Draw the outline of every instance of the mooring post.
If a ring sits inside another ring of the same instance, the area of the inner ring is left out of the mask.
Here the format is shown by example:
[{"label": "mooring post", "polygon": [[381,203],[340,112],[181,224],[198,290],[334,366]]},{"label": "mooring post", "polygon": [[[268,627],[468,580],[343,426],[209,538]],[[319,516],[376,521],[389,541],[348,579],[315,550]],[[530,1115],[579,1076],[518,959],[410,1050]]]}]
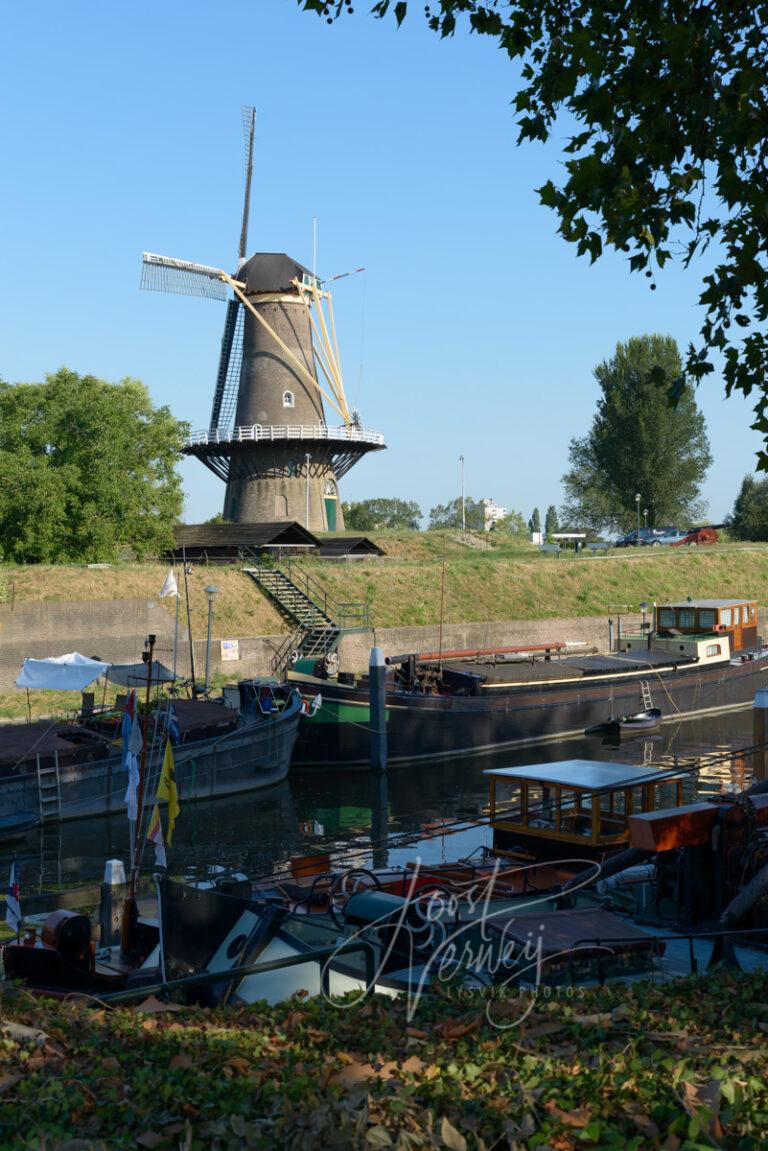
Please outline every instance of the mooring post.
[{"label": "mooring post", "polygon": [[755,748],[753,756],[753,781],[762,781],[766,779],[766,733],[768,726],[766,722],[766,714],[768,710],[768,689],[757,689],[753,707],[753,743]]},{"label": "mooring post", "polygon": [[111,946],[120,942],[124,898],[127,891],[126,874],[123,862],[117,859],[106,860],[102,886],[99,921],[101,930],[101,946]]},{"label": "mooring post", "polygon": [[609,617],[608,622],[608,648],[609,652],[614,652],[614,621],[612,617]]},{"label": "mooring post", "polygon": [[386,668],[383,651],[380,647],[375,646],[371,649],[369,663],[369,704],[370,726],[370,760],[372,769],[385,770],[387,765],[387,723],[386,700]]}]

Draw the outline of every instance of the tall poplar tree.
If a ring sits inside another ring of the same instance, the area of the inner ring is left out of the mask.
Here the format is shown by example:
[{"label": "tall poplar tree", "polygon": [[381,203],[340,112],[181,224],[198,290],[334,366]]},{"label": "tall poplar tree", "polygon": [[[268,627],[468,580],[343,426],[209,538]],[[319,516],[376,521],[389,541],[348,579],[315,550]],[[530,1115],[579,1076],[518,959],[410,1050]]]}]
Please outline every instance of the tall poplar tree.
[{"label": "tall poplar tree", "polygon": [[601,390],[597,410],[587,436],[571,440],[569,451],[570,468],[562,480],[566,495],[563,516],[569,523],[598,531],[603,529],[626,530],[636,526],[638,511],[647,511],[647,526],[688,526],[705,511],[699,492],[712,458],[703,417],[691,392],[684,393],[675,409],[670,407],[664,390],[653,381],[652,366],[661,364],[666,371],[679,373],[682,369],[678,346],[671,336],[645,335],[618,344],[614,356],[598,365],[594,373]]}]

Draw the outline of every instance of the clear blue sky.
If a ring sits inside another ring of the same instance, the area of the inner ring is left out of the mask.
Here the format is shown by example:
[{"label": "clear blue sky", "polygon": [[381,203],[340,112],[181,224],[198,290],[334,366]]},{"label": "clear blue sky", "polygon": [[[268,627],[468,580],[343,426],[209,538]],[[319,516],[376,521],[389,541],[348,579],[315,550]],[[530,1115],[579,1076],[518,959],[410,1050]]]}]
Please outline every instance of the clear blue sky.
[{"label": "clear blue sky", "polygon": [[[113,380],[131,374],[196,429],[207,426],[224,312],[222,304],[138,291],[142,249],[234,268],[240,221],[243,163],[240,104],[259,108],[250,250],[284,250],[310,264],[313,215],[319,218],[319,272],[327,276],[365,264],[366,273],[339,283],[334,296],[348,395],[367,425],[384,431],[390,450],[362,461],[342,483],[346,500],[383,495],[416,499],[425,510],[458,494],[460,453],[465,455],[466,491],[524,512],[560,501],[569,438],[588,429],[597,395],[591,369],[623,339],[648,331],[669,332],[684,347],[698,332],[700,268],[666,270],[655,293],[614,256],[590,266],[557,237],[554,214],[540,207],[534,189],[562,171],[558,147],[515,146],[513,67],[489,40],[464,35],[442,42],[425,28],[418,10],[400,31],[360,11],[333,26],[298,10],[294,0],[230,0],[225,5],[195,0],[109,5],[87,0],[71,5],[43,3],[6,7],[0,62],[0,243],[5,267],[0,280],[0,375],[9,381],[36,380],[63,364]],[[727,514],[758,445],[745,401],[723,398],[721,379],[712,376],[699,391],[715,459],[705,491],[713,519]],[[193,460],[183,463],[187,520],[198,521],[221,509],[224,485]]]}]

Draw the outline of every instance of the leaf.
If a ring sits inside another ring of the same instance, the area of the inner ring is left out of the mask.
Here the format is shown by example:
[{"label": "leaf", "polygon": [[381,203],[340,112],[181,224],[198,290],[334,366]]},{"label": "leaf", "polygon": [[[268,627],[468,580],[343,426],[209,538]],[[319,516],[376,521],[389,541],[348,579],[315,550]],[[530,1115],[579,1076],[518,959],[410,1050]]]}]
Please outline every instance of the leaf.
[{"label": "leaf", "polygon": [[401,1065],[394,1061],[388,1061],[376,1067],[369,1063],[352,1062],[331,1077],[329,1081],[351,1090],[362,1083],[372,1079],[389,1080],[395,1078],[402,1072],[413,1075],[417,1075],[425,1069],[426,1065],[421,1059],[414,1055],[404,1061]]},{"label": "leaf", "polygon": [[0,1027],[0,1032],[19,1042],[31,1043],[38,1047],[43,1047],[45,1043],[49,1038],[48,1034],[38,1028],[31,1027],[15,1022],[10,1021],[3,1023]]},{"label": "leaf", "polygon": [[659,1134],[659,1128],[653,1120],[640,1106],[633,1102],[629,1102],[623,1107],[627,1116],[647,1138],[656,1139]]},{"label": "leaf", "polygon": [[188,1008],[182,1005],[174,1003],[165,1003],[154,996],[149,996],[148,998],[132,1008],[132,1012],[136,1014],[154,1014],[180,1012],[188,1010]]},{"label": "leaf", "polygon": [[395,6],[394,12],[397,25],[399,28],[407,13],[407,0],[400,0]]},{"label": "leaf", "polygon": [[560,1108],[551,1100],[545,1104],[545,1110],[549,1112],[553,1117],[566,1124],[575,1128],[582,1128],[588,1125],[591,1118],[591,1111],[586,1107],[577,1108],[570,1111],[566,1111]]},{"label": "leaf", "polygon": [[450,1019],[436,1025],[434,1029],[439,1036],[445,1039],[459,1039],[475,1031],[481,1026],[483,1017],[479,1014],[465,1019]]},{"label": "leaf", "polygon": [[242,1074],[248,1074],[252,1069],[252,1065],[249,1060],[241,1056],[234,1055],[226,1059],[223,1064],[224,1068],[232,1071],[236,1071]]},{"label": "leaf", "polygon": [[366,1141],[369,1145],[379,1148],[392,1146],[392,1139],[388,1131],[380,1125],[369,1128],[366,1134]]},{"label": "leaf", "polygon": [[616,1023],[631,1020],[634,1016],[634,1011],[631,1005],[627,1003],[622,1003],[611,1011],[611,1019],[613,1023]]},{"label": "leaf", "polygon": [[169,1070],[173,1071],[174,1070],[184,1068],[191,1068],[194,1064],[194,1059],[190,1054],[183,1052],[173,1056],[169,1064]]},{"label": "leaf", "polygon": [[610,1027],[612,1023],[612,1015],[609,1013],[594,1013],[596,1014],[578,1015],[573,1015],[568,1020],[569,1023],[574,1023],[584,1027]]},{"label": "leaf", "polygon": [[8,1090],[23,1078],[22,1074],[13,1073],[0,1076],[0,1094],[1,1094]]},{"label": "leaf", "polygon": [[377,1077],[377,1073],[371,1064],[351,1063],[335,1074],[331,1077],[330,1082],[337,1084],[348,1089],[353,1088],[364,1082]]},{"label": "leaf", "polygon": [[707,1082],[699,1085],[684,1081],[682,1085],[683,1089],[682,1103],[688,1114],[694,1119],[708,1119],[709,1134],[715,1138],[720,1138],[722,1131],[719,1116],[720,1100],[722,1092],[720,1080],[710,1078]]},{"label": "leaf", "polygon": [[155,1131],[147,1131],[139,1134],[135,1137],[135,1142],[143,1147],[151,1149],[156,1147],[168,1141],[169,1136]]},{"label": "leaf", "polygon": [[450,1122],[445,1116],[441,1123],[440,1134],[444,1144],[451,1151],[466,1151],[467,1146],[467,1142],[465,1138]]}]

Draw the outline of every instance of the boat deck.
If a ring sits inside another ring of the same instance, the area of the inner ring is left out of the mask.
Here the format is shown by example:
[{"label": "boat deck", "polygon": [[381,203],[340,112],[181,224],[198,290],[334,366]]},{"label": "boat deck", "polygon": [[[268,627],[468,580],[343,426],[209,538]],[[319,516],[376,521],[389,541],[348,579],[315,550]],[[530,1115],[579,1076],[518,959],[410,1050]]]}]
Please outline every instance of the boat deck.
[{"label": "boat deck", "polygon": [[481,674],[487,684],[517,682],[544,682],[556,680],[578,679],[590,676],[663,669],[696,662],[677,653],[660,650],[643,650],[608,654],[589,654],[554,657],[548,661],[538,658],[534,661],[511,661],[501,660],[497,663],[465,661],[448,661],[442,666],[455,672],[473,672]]}]

